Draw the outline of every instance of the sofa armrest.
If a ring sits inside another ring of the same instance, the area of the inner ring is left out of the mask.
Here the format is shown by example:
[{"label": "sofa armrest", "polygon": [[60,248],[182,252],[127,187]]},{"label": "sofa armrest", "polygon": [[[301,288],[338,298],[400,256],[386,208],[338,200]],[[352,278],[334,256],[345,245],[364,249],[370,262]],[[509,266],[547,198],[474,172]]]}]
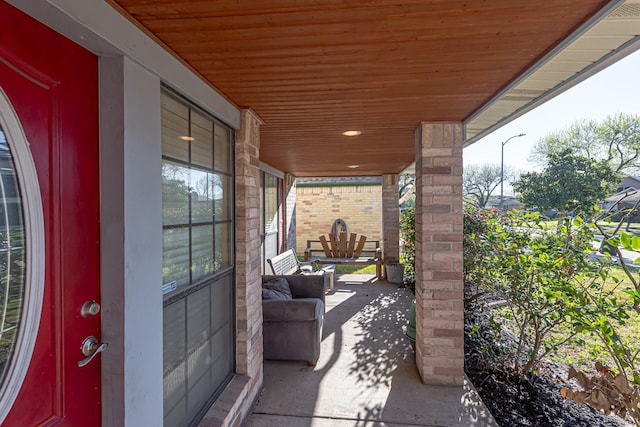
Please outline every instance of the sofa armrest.
[{"label": "sofa armrest", "polygon": [[274,278],[283,277],[288,281],[293,298],[319,298],[324,304],[325,300],[324,274],[312,274],[290,275],[279,276],[267,275],[262,276],[262,284]]},{"label": "sofa armrest", "polygon": [[316,298],[299,298],[291,300],[263,300],[263,319],[265,322],[292,321],[314,321],[322,318],[324,314],[324,306],[323,302]]}]

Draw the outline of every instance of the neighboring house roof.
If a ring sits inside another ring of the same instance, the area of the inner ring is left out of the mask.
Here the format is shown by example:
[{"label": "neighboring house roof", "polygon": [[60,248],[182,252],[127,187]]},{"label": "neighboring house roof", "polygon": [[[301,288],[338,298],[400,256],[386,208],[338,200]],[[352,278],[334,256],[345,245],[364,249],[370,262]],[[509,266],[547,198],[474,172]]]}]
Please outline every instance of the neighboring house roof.
[{"label": "neighboring house roof", "polygon": [[622,179],[620,184],[618,187],[620,191],[631,188],[636,189],[640,188],[640,178],[631,176],[627,176]]},{"label": "neighboring house roof", "polygon": [[640,198],[640,190],[636,189],[629,189],[606,198],[605,201],[610,202],[637,202]]},{"label": "neighboring house roof", "polygon": [[502,203],[501,204],[500,198],[492,197],[487,201],[487,206],[492,207],[507,206],[511,207],[522,206],[522,203],[514,196],[504,196]]}]

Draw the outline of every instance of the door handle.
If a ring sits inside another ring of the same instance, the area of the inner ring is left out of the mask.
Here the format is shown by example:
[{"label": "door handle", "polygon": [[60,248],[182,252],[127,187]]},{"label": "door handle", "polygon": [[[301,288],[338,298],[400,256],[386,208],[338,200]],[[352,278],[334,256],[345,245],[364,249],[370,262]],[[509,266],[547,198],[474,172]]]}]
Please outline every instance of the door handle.
[{"label": "door handle", "polygon": [[83,342],[81,348],[82,353],[86,358],[78,362],[78,367],[83,367],[90,363],[93,358],[99,353],[105,351],[108,347],[108,343],[99,343],[96,337],[92,336],[88,336]]}]

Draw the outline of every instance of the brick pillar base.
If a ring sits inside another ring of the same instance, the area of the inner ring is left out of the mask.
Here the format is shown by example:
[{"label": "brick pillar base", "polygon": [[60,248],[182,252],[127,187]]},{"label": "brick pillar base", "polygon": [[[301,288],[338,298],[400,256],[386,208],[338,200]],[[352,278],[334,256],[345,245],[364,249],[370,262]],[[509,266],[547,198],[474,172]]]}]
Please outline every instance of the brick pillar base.
[{"label": "brick pillar base", "polygon": [[431,384],[462,385],[464,376],[464,317],[463,294],[463,267],[462,154],[463,146],[462,125],[458,123],[422,123],[416,133],[416,213],[415,218],[416,242],[416,362],[423,382]]}]

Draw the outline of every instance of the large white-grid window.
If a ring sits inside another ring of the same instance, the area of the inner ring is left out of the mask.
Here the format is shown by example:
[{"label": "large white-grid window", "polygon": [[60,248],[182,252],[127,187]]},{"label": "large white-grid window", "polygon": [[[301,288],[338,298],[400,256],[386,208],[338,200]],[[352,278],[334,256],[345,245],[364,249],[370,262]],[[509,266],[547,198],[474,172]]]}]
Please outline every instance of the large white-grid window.
[{"label": "large white-grid window", "polygon": [[184,426],[196,423],[204,414],[231,378],[234,370],[234,299],[233,290],[234,246],[233,142],[231,128],[165,89],[162,94],[162,155],[163,217],[164,373],[164,426]]}]

